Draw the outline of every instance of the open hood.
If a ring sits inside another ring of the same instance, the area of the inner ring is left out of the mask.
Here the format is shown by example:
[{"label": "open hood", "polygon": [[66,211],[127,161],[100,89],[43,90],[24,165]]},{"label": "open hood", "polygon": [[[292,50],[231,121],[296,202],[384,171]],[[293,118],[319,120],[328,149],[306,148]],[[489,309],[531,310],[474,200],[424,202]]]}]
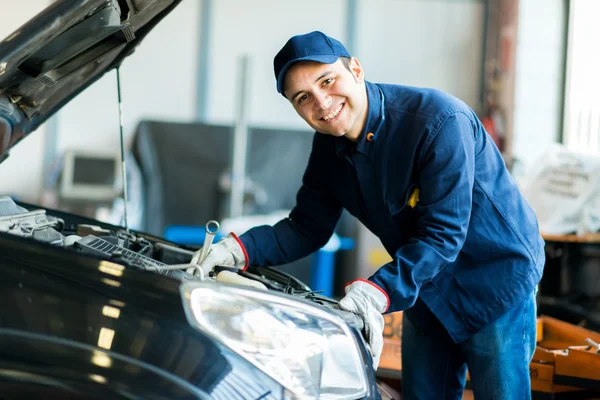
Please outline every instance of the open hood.
[{"label": "open hood", "polygon": [[107,72],[120,65],[123,59],[128,56],[151,29],[182,0],[58,0],[20,28],[0,42],[0,162],[6,158],[11,148],[45,121],[65,104]]}]

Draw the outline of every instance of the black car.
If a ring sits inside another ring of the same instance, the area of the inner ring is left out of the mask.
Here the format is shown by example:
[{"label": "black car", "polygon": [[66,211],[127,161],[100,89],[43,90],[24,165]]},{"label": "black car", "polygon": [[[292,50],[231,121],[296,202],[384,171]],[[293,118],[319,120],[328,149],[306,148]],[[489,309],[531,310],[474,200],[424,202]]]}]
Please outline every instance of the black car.
[{"label": "black car", "polygon": [[[298,279],[274,269],[252,267],[239,275],[263,283],[269,290],[220,283],[211,278],[202,280],[183,269],[168,269],[172,265],[189,263],[195,249],[171,243],[163,239],[80,216],[15,201],[9,197],[0,197],[0,398],[47,399],[180,399],[380,399],[370,356],[362,336],[362,321],[356,315],[340,310],[334,300],[315,293]],[[5,159],[12,148],[70,100],[107,72],[119,66],[149,31],[181,1],[177,0],[58,0],[0,44],[0,159]]]}]

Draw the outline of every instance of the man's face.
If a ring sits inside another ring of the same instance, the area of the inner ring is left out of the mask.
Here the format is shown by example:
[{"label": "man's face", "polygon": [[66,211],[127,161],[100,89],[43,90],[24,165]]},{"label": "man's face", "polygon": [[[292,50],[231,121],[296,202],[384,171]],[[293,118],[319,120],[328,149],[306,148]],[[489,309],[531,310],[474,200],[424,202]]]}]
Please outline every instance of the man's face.
[{"label": "man's face", "polygon": [[365,123],[367,112],[367,98],[364,80],[364,73],[357,59],[351,58],[349,71],[339,59],[334,64],[325,64],[309,61],[297,62],[290,68],[285,77],[284,90],[285,95],[298,113],[312,128],[318,132],[335,136],[344,136],[353,141],[357,140]]}]

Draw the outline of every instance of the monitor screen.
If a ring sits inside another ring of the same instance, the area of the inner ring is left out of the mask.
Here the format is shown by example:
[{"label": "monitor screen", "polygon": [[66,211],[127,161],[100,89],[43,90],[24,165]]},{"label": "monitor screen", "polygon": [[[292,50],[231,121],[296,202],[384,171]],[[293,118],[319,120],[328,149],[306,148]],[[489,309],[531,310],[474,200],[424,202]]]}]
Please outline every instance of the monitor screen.
[{"label": "monitor screen", "polygon": [[119,179],[120,169],[120,161],[118,156],[112,153],[68,151],[64,153],[60,192],[61,197],[69,199],[75,199],[97,201],[105,201],[114,199],[117,195],[117,184]]},{"label": "monitor screen", "polygon": [[73,180],[73,184],[104,185],[113,185],[115,178],[115,163],[114,159],[110,158],[91,157],[75,156],[74,163]]}]

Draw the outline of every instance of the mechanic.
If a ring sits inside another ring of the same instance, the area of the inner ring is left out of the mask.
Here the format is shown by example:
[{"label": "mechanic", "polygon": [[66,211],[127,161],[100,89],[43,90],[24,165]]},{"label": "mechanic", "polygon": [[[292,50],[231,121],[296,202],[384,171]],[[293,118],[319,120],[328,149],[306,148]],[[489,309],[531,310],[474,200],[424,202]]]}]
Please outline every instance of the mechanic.
[{"label": "mechanic", "polygon": [[545,261],[544,243],[540,235],[535,214],[517,188],[499,152],[475,114],[465,103],[439,90],[366,82],[363,67],[337,40],[317,31],[292,37],[273,59],[277,89],[292,105],[296,111],[315,131],[312,150],[295,206],[288,217],[273,226],[257,226],[238,237],[232,234],[215,244],[200,267],[207,273],[217,264],[246,268],[249,264],[263,266],[282,265],[306,256],[327,244],[344,207],[378,237],[393,259],[367,279],[357,279],[347,284],[340,307],[362,317],[375,368],[382,349],[383,313],[404,310],[402,344],[403,399],[461,399],[468,367],[475,399],[530,399],[529,364],[536,345],[536,292]]}]

